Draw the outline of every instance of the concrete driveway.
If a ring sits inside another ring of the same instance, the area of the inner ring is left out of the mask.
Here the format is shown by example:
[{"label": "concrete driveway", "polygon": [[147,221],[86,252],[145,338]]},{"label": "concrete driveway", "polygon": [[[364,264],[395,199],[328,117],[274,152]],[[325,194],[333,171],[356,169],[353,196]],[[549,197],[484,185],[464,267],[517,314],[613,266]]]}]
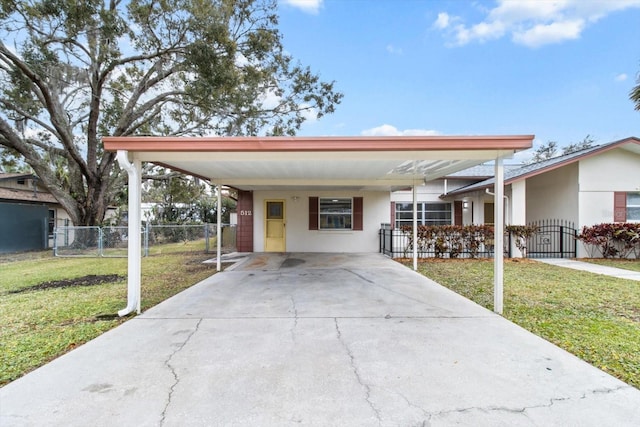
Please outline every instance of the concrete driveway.
[{"label": "concrete driveway", "polygon": [[640,391],[585,363],[545,341],[385,257],[375,254],[255,254],[223,273],[217,274],[51,363],[0,389],[0,426],[125,426],[444,426],[455,425],[490,426],[640,426]]}]

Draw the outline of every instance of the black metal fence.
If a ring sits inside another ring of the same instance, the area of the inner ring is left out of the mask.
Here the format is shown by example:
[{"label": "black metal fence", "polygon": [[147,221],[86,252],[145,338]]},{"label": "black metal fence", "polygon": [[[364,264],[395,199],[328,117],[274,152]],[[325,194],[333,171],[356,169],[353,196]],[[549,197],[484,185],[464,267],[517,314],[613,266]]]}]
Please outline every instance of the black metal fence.
[{"label": "black metal fence", "polygon": [[[441,234],[435,237],[423,238],[418,237],[417,252],[419,258],[493,258],[494,249],[493,238],[482,233],[478,233],[464,236],[454,230],[448,234]],[[541,220],[527,225],[537,227],[538,231],[531,237],[527,239],[527,251],[526,256],[532,258],[575,258],[577,254],[577,240],[578,233],[573,222],[564,220]],[[381,253],[394,258],[406,258],[413,256],[413,235],[411,230],[391,229],[390,224],[382,224],[379,234],[379,249]],[[506,231],[504,239],[504,253],[506,257],[513,257],[513,241],[517,238]],[[516,247],[515,254],[520,251]]]},{"label": "black metal fence", "polygon": [[[462,236],[458,234],[454,234],[444,237],[439,237],[432,239],[419,238],[416,246],[418,258],[492,258],[494,253],[494,241],[492,236],[487,236],[481,233],[476,233],[472,235]],[[379,252],[393,258],[408,258],[413,256],[413,233],[397,229],[392,229],[390,224],[382,224],[379,233]],[[505,246],[504,253],[508,256],[508,238],[506,234],[504,241]]]},{"label": "black metal fence", "polygon": [[566,220],[552,219],[531,222],[529,225],[538,227],[537,233],[527,241],[527,250],[529,258],[575,258],[577,254],[577,238],[578,234],[574,223]]}]

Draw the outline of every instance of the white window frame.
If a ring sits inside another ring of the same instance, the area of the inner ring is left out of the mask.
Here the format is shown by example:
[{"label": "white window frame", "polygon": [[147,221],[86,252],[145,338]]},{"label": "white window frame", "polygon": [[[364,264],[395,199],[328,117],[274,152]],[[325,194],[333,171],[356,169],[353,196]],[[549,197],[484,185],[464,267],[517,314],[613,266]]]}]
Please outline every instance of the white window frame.
[{"label": "white window frame", "polygon": [[[427,201],[425,202],[417,202],[417,209],[418,217],[417,221],[418,225],[449,225],[453,224],[454,218],[453,203],[447,202]],[[395,223],[397,228],[403,225],[413,225],[413,209],[412,202],[396,202],[395,215]],[[444,224],[442,223],[446,220],[439,220],[427,219],[427,214],[430,212],[449,212],[449,221]],[[427,210],[426,207],[429,204],[448,205],[448,210],[445,209],[436,211],[432,210]],[[398,212],[408,213],[410,214],[410,218],[403,219],[398,217]],[[410,206],[410,210],[398,209],[400,204],[406,204]]]},{"label": "white window frame", "polygon": [[[627,222],[640,222],[640,193],[632,192],[627,192],[626,203],[626,217]],[[638,216],[635,218],[631,218],[630,211],[631,208],[638,211]],[[637,203],[631,204],[631,198],[632,194],[637,199]]]},{"label": "white window frame", "polygon": [[[354,220],[353,216],[354,212],[354,202],[352,197],[318,197],[318,230],[327,231],[338,231],[353,230],[353,224]],[[327,202],[332,203],[349,202],[350,206],[348,215],[349,215],[349,227],[323,227],[323,216],[342,216],[346,217],[347,213],[343,212],[323,212],[323,200],[325,203],[325,210]]]}]

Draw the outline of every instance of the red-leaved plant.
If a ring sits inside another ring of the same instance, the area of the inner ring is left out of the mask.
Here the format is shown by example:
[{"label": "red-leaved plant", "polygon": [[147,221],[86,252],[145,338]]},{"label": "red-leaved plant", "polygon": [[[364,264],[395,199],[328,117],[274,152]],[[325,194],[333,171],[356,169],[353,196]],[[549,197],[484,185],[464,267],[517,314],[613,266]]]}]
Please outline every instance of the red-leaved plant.
[{"label": "red-leaved plant", "polygon": [[640,258],[640,223],[603,223],[591,226],[584,226],[581,233],[578,237],[585,245],[591,257],[595,257],[599,252],[603,258]]}]

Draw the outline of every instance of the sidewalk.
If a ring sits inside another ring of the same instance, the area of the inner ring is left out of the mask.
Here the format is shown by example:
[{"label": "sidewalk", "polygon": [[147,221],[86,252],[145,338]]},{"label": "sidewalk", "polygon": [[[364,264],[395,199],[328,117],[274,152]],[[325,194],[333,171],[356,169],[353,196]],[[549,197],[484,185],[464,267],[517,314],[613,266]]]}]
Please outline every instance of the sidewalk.
[{"label": "sidewalk", "polygon": [[537,261],[553,265],[604,275],[625,279],[640,281],[640,272],[605,266],[571,259],[551,258],[547,258],[545,259],[534,259]]}]

